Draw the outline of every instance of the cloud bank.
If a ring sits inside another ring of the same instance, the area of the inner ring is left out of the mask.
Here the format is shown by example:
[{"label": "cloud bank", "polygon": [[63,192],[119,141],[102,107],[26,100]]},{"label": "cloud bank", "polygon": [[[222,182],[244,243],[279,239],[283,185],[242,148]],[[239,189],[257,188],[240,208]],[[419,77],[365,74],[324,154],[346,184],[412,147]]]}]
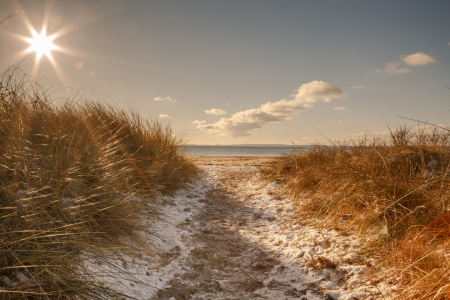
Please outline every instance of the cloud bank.
[{"label": "cloud bank", "polygon": [[207,110],[205,110],[206,115],[207,114],[216,115],[225,115],[226,113],[226,111],[214,108],[213,109]]},{"label": "cloud bank", "polygon": [[319,102],[329,102],[336,98],[346,97],[347,95],[342,89],[337,86],[321,81],[313,81],[309,83],[301,85],[296,92],[296,94],[292,95],[293,100],[289,100],[283,99],[276,102],[268,102],[256,108],[238,112],[233,115],[229,118],[222,118],[218,122],[210,124],[198,124],[197,128],[217,133],[224,136],[239,137],[245,137],[253,134],[255,130],[262,129],[264,124],[269,123],[277,123],[289,120],[302,111],[308,108],[312,108],[314,103]]},{"label": "cloud bank", "polygon": [[156,97],[152,100],[157,101],[163,101],[172,102],[176,102],[178,101],[173,99],[169,96],[165,97]]}]

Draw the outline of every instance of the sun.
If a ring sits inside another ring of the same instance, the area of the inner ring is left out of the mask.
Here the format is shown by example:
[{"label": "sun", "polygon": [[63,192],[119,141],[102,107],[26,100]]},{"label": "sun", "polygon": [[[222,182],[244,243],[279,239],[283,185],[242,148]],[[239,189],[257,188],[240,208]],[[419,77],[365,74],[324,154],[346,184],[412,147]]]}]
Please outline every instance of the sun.
[{"label": "sun", "polygon": [[[84,66],[84,62],[94,58],[96,63],[100,59],[110,59],[100,55],[94,55],[61,45],[58,39],[82,27],[103,17],[104,15],[93,14],[89,17],[83,15],[81,19],[73,19],[80,21],[64,24],[62,17],[58,11],[52,11],[53,4],[47,6],[47,8],[42,16],[42,30],[38,31],[27,16],[26,10],[19,16],[26,28],[28,33],[24,35],[14,32],[5,31],[11,36],[23,42],[25,47],[10,57],[14,60],[21,60],[25,57],[30,58],[31,55],[35,55],[35,59],[30,59],[33,63],[30,73],[31,76],[37,76],[44,68],[46,69],[50,64],[61,82],[68,82],[69,78],[66,76],[65,72],[58,62],[59,58],[68,61],[68,59],[63,57],[67,55],[77,60],[74,66],[76,70],[81,70]],[[49,1],[52,3],[57,1]],[[21,8],[18,12],[22,12]]]},{"label": "sun", "polygon": [[39,35],[34,29],[31,33],[33,37],[31,38],[26,38],[25,40],[32,45],[26,50],[29,52],[35,51],[37,59],[40,59],[44,53],[47,58],[51,59],[51,50],[56,50],[57,46],[53,44],[53,40],[55,39],[55,36],[48,36],[46,35],[46,31],[44,28]]}]

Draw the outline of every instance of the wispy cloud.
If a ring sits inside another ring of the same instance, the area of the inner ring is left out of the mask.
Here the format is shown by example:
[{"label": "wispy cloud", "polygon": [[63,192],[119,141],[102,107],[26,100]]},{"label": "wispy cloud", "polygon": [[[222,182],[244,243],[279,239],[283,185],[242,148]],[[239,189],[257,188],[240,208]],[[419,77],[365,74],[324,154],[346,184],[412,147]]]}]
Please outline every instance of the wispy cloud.
[{"label": "wispy cloud", "polygon": [[361,86],[352,86],[352,89],[355,90],[361,89],[365,89],[367,87]]},{"label": "wispy cloud", "polygon": [[229,106],[230,104],[231,103],[226,103],[225,106]]},{"label": "wispy cloud", "polygon": [[414,66],[427,65],[431,63],[437,63],[437,60],[433,57],[426,54],[422,52],[417,52],[417,53],[409,55],[402,55],[402,60],[406,65],[410,66]]},{"label": "wispy cloud", "polygon": [[162,118],[170,118],[172,117],[166,114],[160,114],[159,117]]},{"label": "wispy cloud", "polygon": [[[383,69],[379,69],[375,70],[375,73],[385,73],[389,75],[398,74],[404,74],[408,73],[412,71],[410,68],[404,67],[403,63],[409,66],[420,66],[427,65],[431,63],[437,63],[438,61],[433,57],[422,52],[418,52],[413,54],[405,54],[401,56],[402,62],[396,62],[394,61],[386,63],[385,68]],[[371,70],[368,71],[371,72]]]},{"label": "wispy cloud", "polygon": [[163,101],[172,102],[176,102],[178,101],[173,99],[169,96],[165,97],[156,97],[152,100],[157,101]]},{"label": "wispy cloud", "polygon": [[206,120],[197,120],[190,122],[193,124],[199,125],[202,125],[206,123]]},{"label": "wispy cloud", "polygon": [[389,75],[398,74],[405,74],[411,72],[412,70],[408,68],[402,68],[400,67],[402,63],[398,62],[389,62],[384,66],[387,66],[383,69],[379,69],[375,70],[375,73],[385,73]]},{"label": "wispy cloud", "polygon": [[240,137],[244,137],[253,134],[255,130],[262,129],[264,124],[269,123],[276,123],[286,121],[291,119],[300,112],[308,108],[312,108],[314,103],[319,102],[329,102],[336,98],[346,97],[347,95],[340,87],[321,81],[313,81],[299,87],[295,94],[291,95],[292,100],[283,99],[276,102],[268,102],[262,105],[258,108],[237,112],[229,118],[223,118],[218,122],[210,124],[201,124],[197,125],[198,128],[218,133],[225,136]]},{"label": "wispy cloud", "polygon": [[226,113],[226,111],[220,109],[212,108],[214,109],[206,110],[205,111],[206,114],[215,115],[225,115]]},{"label": "wispy cloud", "polygon": [[333,110],[338,111],[342,110],[346,110],[346,108],[344,107],[337,107],[333,108]]}]

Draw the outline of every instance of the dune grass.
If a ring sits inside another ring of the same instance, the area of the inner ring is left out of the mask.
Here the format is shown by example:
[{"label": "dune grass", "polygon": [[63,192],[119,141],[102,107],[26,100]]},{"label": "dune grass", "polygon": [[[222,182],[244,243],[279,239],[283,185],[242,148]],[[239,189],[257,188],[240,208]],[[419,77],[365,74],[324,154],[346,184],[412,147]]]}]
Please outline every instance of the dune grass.
[{"label": "dune grass", "polygon": [[155,250],[145,241],[141,241],[138,232],[147,229],[142,227],[143,219],[158,218],[158,207],[151,201],[156,192],[170,193],[196,174],[197,168],[181,154],[183,142],[180,137],[173,134],[170,128],[157,122],[143,119],[137,114],[95,102],[60,99],[33,80],[16,69],[11,69],[2,75],[0,83],[0,285],[0,299],[117,299],[121,294],[109,288],[91,274],[84,262],[92,258],[100,259],[118,253],[117,249],[129,249],[131,244],[145,244],[149,251]]},{"label": "dune grass", "polygon": [[450,169],[450,131],[444,129],[424,127],[416,131],[403,126],[392,131],[390,140],[372,136],[345,143],[336,143],[330,146],[316,146],[311,149],[298,151],[277,159],[269,166],[261,170],[262,178],[266,180],[285,178],[285,191],[291,195],[296,202],[299,219],[310,221],[340,231],[349,231],[357,233],[367,240],[364,257],[373,257],[393,270],[399,275],[401,288],[393,299],[449,299],[450,295]]}]

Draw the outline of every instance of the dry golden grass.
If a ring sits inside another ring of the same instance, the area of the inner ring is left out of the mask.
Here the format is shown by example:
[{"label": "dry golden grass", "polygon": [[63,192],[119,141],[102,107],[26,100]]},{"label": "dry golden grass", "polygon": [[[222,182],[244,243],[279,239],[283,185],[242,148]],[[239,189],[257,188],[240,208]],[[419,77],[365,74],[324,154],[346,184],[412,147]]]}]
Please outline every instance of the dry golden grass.
[{"label": "dry golden grass", "polygon": [[405,288],[396,295],[394,299],[449,299],[450,283],[450,224],[450,183],[449,176],[450,146],[450,132],[446,130],[425,128],[413,131],[403,126],[391,132],[391,140],[375,137],[361,139],[355,142],[313,147],[309,150],[299,151],[287,156],[279,158],[268,167],[262,169],[261,173],[266,180],[285,178],[286,192],[291,194],[299,206],[298,217],[313,219],[328,227],[355,232],[365,237],[367,241],[365,249],[370,256],[395,269],[401,277],[400,284]]},{"label": "dry golden grass", "polygon": [[[158,208],[151,200],[158,187],[161,192],[170,193],[196,173],[196,167],[182,155],[182,140],[171,132],[170,128],[141,118],[136,114],[97,103],[57,99],[60,104],[54,105],[53,95],[24,74],[19,77],[17,69],[11,69],[4,74],[0,82],[0,277],[0,299],[116,299],[120,294],[107,288],[90,273],[83,261],[87,259],[101,259],[106,256],[121,255],[117,249],[131,249],[129,244],[144,245],[137,232],[142,229],[142,218],[157,218]],[[149,252],[157,250],[147,244]],[[139,201],[137,196],[141,196],[147,201]]]}]

